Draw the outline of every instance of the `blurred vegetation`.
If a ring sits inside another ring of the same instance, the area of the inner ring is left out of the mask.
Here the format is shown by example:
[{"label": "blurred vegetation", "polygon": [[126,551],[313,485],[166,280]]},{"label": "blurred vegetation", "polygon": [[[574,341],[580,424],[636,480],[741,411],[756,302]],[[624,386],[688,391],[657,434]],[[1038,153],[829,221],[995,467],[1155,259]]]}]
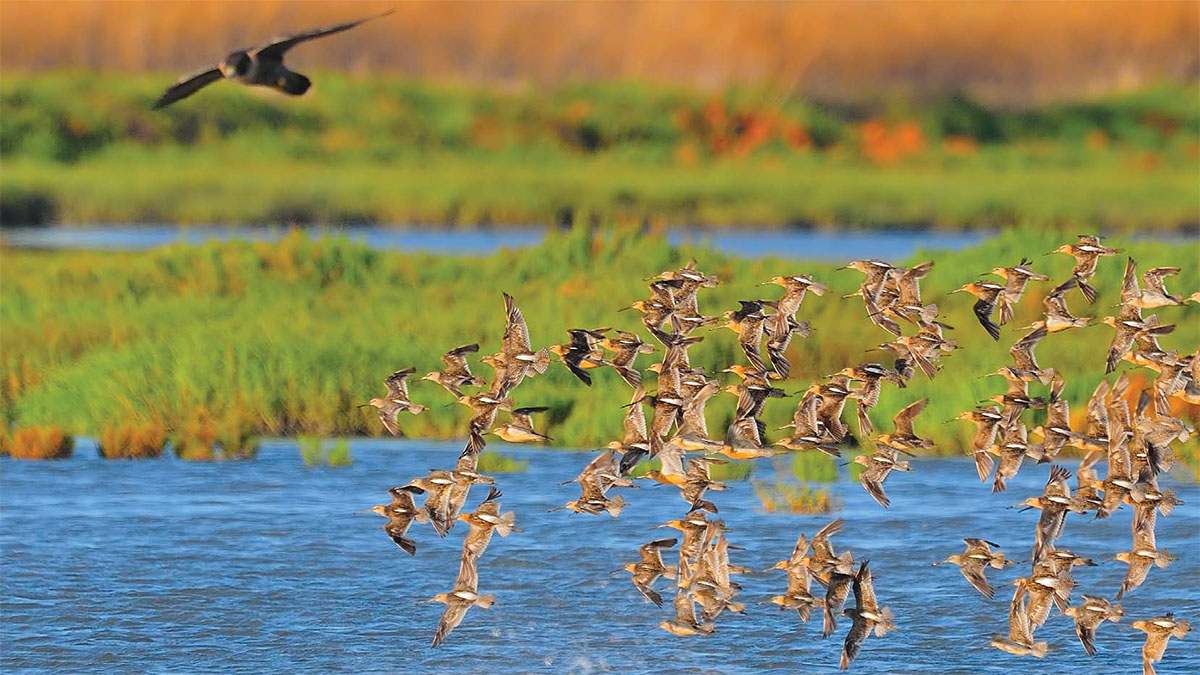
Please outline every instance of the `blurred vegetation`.
[{"label": "blurred vegetation", "polygon": [[525,473],[530,465],[528,460],[519,460],[494,450],[489,450],[481,454],[478,459],[477,470],[484,474],[502,474]]},{"label": "blurred vegetation", "polygon": [[238,47],[259,44],[270,36],[394,11],[393,15],[361,25],[351,33],[307,43],[288,55],[289,63],[305,72],[314,65],[360,74],[394,73],[432,81],[551,86],[583,81],[635,79],[704,88],[754,82],[837,100],[858,100],[890,91],[919,96],[965,90],[993,102],[1016,105],[1141,86],[1158,81],[1196,81],[1199,63],[1200,22],[1193,0],[1158,0],[1130,5],[1102,0],[927,2],[904,0],[807,0],[803,2],[740,2],[729,0],[611,0],[470,2],[369,0],[326,2],[288,0],[74,0],[68,3],[0,2],[0,59],[8,71],[61,69],[136,72],[158,69],[186,73]]},{"label": "blurred vegetation", "polygon": [[352,458],[348,442],[344,437],[330,441],[314,436],[305,435],[299,437],[297,441],[301,457],[307,467],[312,467],[326,465],[332,467],[344,467],[352,464]]},{"label": "blurred vegetation", "polygon": [[148,107],[173,76],[124,76],[78,73],[6,74],[0,85],[0,216],[6,224],[56,222],[321,223],[522,223],[677,222],[718,225],[988,226],[1027,225],[1139,230],[1200,224],[1195,177],[1200,155],[1200,108],[1195,87],[1162,86],[1086,102],[1017,110],[990,107],[962,94],[919,101],[891,99],[856,105],[822,105],[761,87],[734,87],[716,94],[632,82],[502,90],[426,84],[386,77],[364,79],[320,72],[320,90],[297,100],[221,82],[184,102],[154,113]]},{"label": "blurred vegetation", "polygon": [[841,499],[833,495],[831,489],[787,482],[773,482],[755,480],[753,484],[754,495],[759,499],[762,509],[769,513],[814,514],[822,514],[834,512],[842,507]]},{"label": "blurred vegetation", "polygon": [[167,437],[167,429],[158,419],[151,419],[140,423],[130,420],[119,420],[114,424],[103,427],[98,435],[97,452],[103,459],[147,459],[159,457],[165,448]]},{"label": "blurred vegetation", "polygon": [[74,437],[67,433],[61,427],[49,426],[37,426],[14,429],[10,432],[6,428],[4,434],[0,436],[0,454],[7,455],[15,459],[26,460],[40,460],[67,459],[71,457],[74,447]]},{"label": "blurred vegetation", "polygon": [[[420,374],[440,367],[439,354],[462,343],[480,342],[482,354],[497,351],[504,324],[501,290],[514,294],[528,321],[536,347],[565,340],[570,327],[612,326],[645,334],[636,317],[616,311],[648,293],[643,278],[698,258],[701,268],[722,278],[721,286],[700,292],[700,310],[712,315],[736,306],[738,299],[776,298],[779,290],[755,287],[775,275],[804,272],[831,284],[829,294],[807,298],[798,318],[812,322],[812,337],[794,340],[788,354],[794,375],[782,385],[789,393],[848,365],[870,360],[891,363],[890,353],[869,350],[890,337],[869,323],[860,301],[839,297],[856,290],[862,275],[826,264],[731,259],[714,250],[672,248],[662,238],[627,229],[577,229],[550,234],[541,247],[468,258],[378,252],[340,238],[310,238],[295,231],[277,243],[215,242],[200,246],[178,245],[145,253],[56,252],[4,250],[0,305],[0,408],[4,429],[54,426],[69,434],[96,436],[112,425],[164,424],[179,456],[200,459],[253,456],[255,436],[308,434],[326,437],[383,433],[374,411],[355,407],[383,391],[383,378],[400,367],[415,366]],[[914,256],[937,263],[922,285],[926,302],[936,302],[962,349],[948,356],[935,381],[918,374],[904,390],[886,386],[871,419],[880,430],[889,429],[891,415],[913,399],[932,398],[915,429],[936,441],[932,454],[960,454],[971,436],[971,424],[945,421],[1005,387],[1001,378],[980,378],[1010,360],[1007,350],[1041,312],[1040,300],[1051,284],[1031,284],[999,342],[993,342],[972,317],[972,296],[947,293],[992,267],[1032,257],[1036,269],[1062,281],[1072,268],[1068,255],[1040,256],[1063,241],[1059,235],[1025,229],[1007,233],[967,251]],[[620,436],[629,389],[609,368],[596,371],[592,388],[585,387],[558,363],[547,374],[527,380],[515,393],[518,406],[549,405],[545,431],[563,446],[597,447]],[[1105,325],[1049,335],[1037,349],[1041,363],[1064,374],[1074,422],[1081,425],[1084,403],[1100,379],[1112,331]],[[462,438],[469,412],[433,383],[412,381],[412,398],[431,410],[400,420],[405,433],[416,438]],[[1200,288],[1197,246],[1113,238],[1144,269],[1171,264],[1183,268],[1167,285],[1184,296]],[[1124,257],[1102,258],[1094,283],[1101,295],[1093,307],[1072,293],[1068,302],[1079,316],[1103,317],[1117,303]],[[1192,353],[1200,343],[1200,304],[1156,310],[1164,321],[1178,327],[1161,341],[1164,348]],[[743,358],[732,333],[722,328],[692,349],[693,363],[713,372]],[[719,436],[733,418],[734,396],[719,395],[708,406],[709,428]],[[769,401],[763,418],[770,430],[789,422],[795,398]],[[1154,374],[1124,364],[1137,392]],[[1177,413],[1197,423],[1200,407],[1179,407]],[[1200,460],[1194,441],[1181,452]],[[817,476],[822,467],[806,467],[805,476]],[[490,379],[489,367],[475,369]]]}]

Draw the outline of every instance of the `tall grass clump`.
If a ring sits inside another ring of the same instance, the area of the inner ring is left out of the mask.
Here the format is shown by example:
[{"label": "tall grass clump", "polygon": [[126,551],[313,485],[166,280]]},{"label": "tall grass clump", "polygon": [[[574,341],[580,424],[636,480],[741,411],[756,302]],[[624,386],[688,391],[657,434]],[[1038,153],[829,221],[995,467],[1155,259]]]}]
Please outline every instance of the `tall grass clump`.
[{"label": "tall grass clump", "polygon": [[72,456],[74,445],[74,438],[59,427],[45,426],[35,426],[14,429],[5,440],[2,449],[3,453],[20,460],[46,460],[67,459]]},{"label": "tall grass clump", "polygon": [[824,514],[839,510],[842,506],[841,500],[834,496],[829,488],[815,488],[806,484],[799,485],[794,483],[756,480],[752,482],[754,493],[759,500],[763,510],[768,513],[813,514]]},{"label": "tall grass clump", "polygon": [[146,459],[159,457],[163,451],[167,440],[167,430],[160,421],[152,420],[146,422],[126,421],[101,428],[98,438],[97,451],[103,459]]},{"label": "tall grass clump", "polygon": [[339,438],[330,443],[318,437],[310,436],[302,436],[297,439],[301,456],[306,466],[310,468],[324,465],[332,467],[343,467],[351,465],[353,461],[347,439]]}]

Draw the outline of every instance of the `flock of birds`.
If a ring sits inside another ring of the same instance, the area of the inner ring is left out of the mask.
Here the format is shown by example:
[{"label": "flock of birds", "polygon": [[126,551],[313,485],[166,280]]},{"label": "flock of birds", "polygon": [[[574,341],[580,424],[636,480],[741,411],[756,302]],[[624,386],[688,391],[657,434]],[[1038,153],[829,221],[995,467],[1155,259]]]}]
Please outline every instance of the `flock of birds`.
[{"label": "flock of birds", "polygon": [[[479,359],[495,370],[490,383],[472,373],[467,357],[480,349],[475,343],[458,347],[442,355],[443,370],[425,374],[471,410],[467,444],[455,465],[391,489],[392,502],[372,509],[388,519],[383,529],[402,550],[415,555],[416,544],[406,536],[413,521],[429,524],[444,537],[458,519],[469,523],[454,589],[432,598],[447,605],[432,642],[438,646],[473,607],[491,608],[493,596],[479,594],[477,565],[495,531],[504,537],[516,529],[512,512],[501,514],[495,480],[476,471],[488,434],[516,443],[548,441],[532,421],[545,407],[515,407],[511,396],[524,379],[547,372],[554,354],[574,376],[589,386],[595,368],[610,367],[633,389],[621,439],[610,442],[574,479],[582,493],[559,509],[618,517],[626,503],[613,489],[635,487],[635,476],[676,487],[687,507],[684,516],[658,526],[680,530],[679,538],[659,538],[638,548],[639,559],[625,566],[637,591],[657,606],[665,603],[654,583],[674,579],[673,615],[659,626],[676,635],[708,635],[723,612],[744,612],[733,576],[750,571],[731,562],[727,530],[709,493],[726,487],[711,477],[712,465],[791,452],[819,452],[840,458],[842,449],[870,441],[875,452],[857,456],[862,487],[885,509],[890,503],[882,487],[892,472],[914,470],[901,456],[933,445],[913,427],[928,399],[914,401],[895,415],[891,431],[876,434],[868,415],[885,385],[903,387],[918,371],[932,379],[939,359],[958,348],[943,332],[936,305],[921,302],[920,280],[932,270],[932,262],[906,268],[875,260],[860,260],[845,266],[865,274],[859,290],[870,320],[895,338],[879,347],[895,354],[892,365],[870,362],[848,367],[804,389],[785,437],[768,444],[761,414],[768,399],[787,396],[773,384],[791,373],[785,353],[793,336],[807,337],[810,325],[795,316],[807,294],[824,295],[828,286],[805,275],[778,276],[763,284],[783,287],[779,299],[746,301],[719,317],[699,313],[698,291],[720,283],[691,264],[648,279],[651,297],[630,305],[663,351],[663,358],[646,369],[656,377],[654,394],[647,393],[637,358],[660,350],[633,332],[608,329],[570,329],[568,342],[534,350],[525,319],[510,294],[503,294],[507,322],[499,352]],[[995,372],[1009,382],[1006,392],[957,417],[976,424],[972,447],[980,479],[1001,492],[1026,461],[1048,463],[1069,445],[1087,453],[1070,484],[1071,472],[1054,463],[1044,492],[1015,506],[1040,510],[1029,576],[1015,580],[1007,635],[995,636],[990,645],[1014,654],[1045,656],[1048,645],[1033,638],[1054,608],[1073,619],[1082,648],[1091,656],[1098,626],[1122,618],[1122,607],[1095,593],[1072,607],[1073,568],[1096,563],[1057,546],[1068,512],[1106,518],[1124,505],[1133,508],[1133,546],[1115,557],[1130,566],[1115,600],[1141,586],[1153,567],[1164,568],[1175,558],[1155,545],[1155,521],[1181,503],[1172,490],[1158,488],[1157,476],[1172,465],[1171,443],[1188,439],[1195,431],[1170,413],[1171,398],[1200,404],[1200,356],[1163,351],[1156,340],[1174,327],[1142,311],[1200,300],[1200,292],[1186,299],[1168,293],[1162,280],[1179,270],[1157,267],[1137,277],[1134,260],[1128,261],[1118,314],[1102,321],[1117,330],[1106,364],[1110,373],[1122,359],[1156,372],[1155,380],[1130,407],[1128,375],[1102,382],[1089,402],[1085,428],[1072,429],[1062,374],[1038,364],[1034,349],[1044,336],[1089,324],[1069,312],[1065,295],[1076,287],[1090,303],[1096,296],[1089,283],[1100,257],[1119,253],[1088,235],[1057,250],[1077,259],[1071,277],[1045,295],[1045,314],[1010,350],[1014,363]],[[786,591],[771,601],[807,622],[815,608],[823,611],[823,638],[836,632],[839,615],[850,618],[839,665],[847,669],[871,634],[881,638],[896,628],[892,611],[879,605],[868,560],[856,563],[850,550],[835,553],[830,539],[843,528],[838,518],[808,539],[802,534],[789,558],[770,568],[787,571]],[[991,270],[1005,282],[976,281],[957,289],[977,296],[974,311],[982,327],[996,340],[1030,281],[1049,281],[1023,260],[1016,266]],[[746,362],[723,369],[736,378],[727,386],[690,362],[687,349],[705,339],[693,331],[716,323],[735,332]],[[991,541],[968,537],[965,552],[946,557],[983,596],[994,597],[984,570],[1013,564]],[[386,378],[387,395],[370,401],[388,432],[400,435],[399,414],[426,411],[408,397],[409,367]],[[1172,637],[1183,638],[1191,626],[1169,614],[1131,624],[1147,633],[1142,655],[1148,674]],[[722,391],[737,396],[736,413],[723,438],[712,438],[705,419],[705,402]],[[473,484],[493,486],[473,513],[460,514]],[[841,419],[851,399],[857,411],[857,438]],[[1044,423],[1030,430],[1022,418],[1031,410],[1045,410]],[[638,476],[637,465],[653,458],[660,466]],[[666,565],[662,554],[678,545],[678,562]],[[1046,389],[1044,396],[1029,393],[1031,383]],[[497,425],[498,412],[508,411],[509,421]],[[1097,469],[1102,460],[1108,468],[1102,480]],[[906,336],[902,323],[916,329]]]},{"label": "flock of birds", "polygon": [[[885,386],[905,387],[917,370],[933,379],[939,359],[958,348],[938,319],[938,306],[922,302],[919,283],[933,268],[932,262],[906,268],[878,260],[857,260],[844,267],[864,274],[859,290],[870,321],[895,338],[879,347],[895,354],[891,366],[869,361],[836,372],[802,391],[786,436],[768,444],[761,414],[768,399],[788,396],[773,384],[791,374],[786,354],[793,337],[807,337],[810,326],[795,316],[807,294],[823,295],[828,287],[806,275],[780,276],[763,283],[784,288],[778,300],[747,300],[721,317],[700,314],[697,293],[720,282],[691,265],[648,279],[651,297],[631,304],[663,351],[663,360],[648,367],[657,379],[654,393],[646,392],[636,360],[659,349],[630,331],[570,329],[570,342],[534,350],[524,317],[511,296],[504,294],[506,325],[500,352],[480,359],[495,370],[490,383],[472,374],[468,359],[480,346],[467,344],[443,354],[443,370],[425,374],[472,411],[467,444],[455,465],[390,489],[391,503],[370,509],[388,519],[383,529],[402,551],[415,555],[417,545],[407,535],[413,522],[427,523],[444,538],[459,519],[468,525],[454,588],[431,599],[447,605],[432,642],[439,646],[472,607],[490,608],[495,599],[478,593],[478,565],[494,533],[505,536],[517,530],[512,512],[502,514],[494,478],[477,473],[477,463],[489,434],[514,443],[547,441],[532,420],[547,407],[515,407],[511,395],[525,378],[545,373],[554,354],[581,382],[591,385],[591,370],[610,366],[633,389],[621,439],[611,442],[575,477],[582,494],[559,508],[618,517],[626,503],[612,489],[634,487],[634,468],[646,458],[658,461],[645,478],[677,487],[689,510],[660,527],[679,529],[681,538],[660,538],[639,547],[639,560],[626,566],[638,591],[657,606],[664,602],[654,585],[661,577],[675,581],[674,616],[659,625],[677,635],[707,635],[721,613],[744,611],[731,576],[749,571],[730,562],[727,529],[708,493],[726,487],[711,477],[712,465],[791,452],[819,452],[840,458],[842,448],[870,441],[875,452],[854,457],[864,489],[885,509],[890,504],[883,485],[892,472],[914,470],[901,456],[933,446],[913,428],[928,399],[914,401],[894,416],[891,432],[876,434],[869,416]],[[1124,359],[1157,375],[1130,407],[1131,381],[1124,372],[1112,385],[1102,380],[1088,403],[1085,427],[1072,429],[1062,374],[1038,364],[1034,350],[1046,335],[1087,326],[1091,319],[1072,316],[1066,297],[1076,287],[1090,304],[1097,299],[1091,281],[1100,258],[1121,252],[1083,235],[1053,251],[1075,257],[1072,275],[1044,296],[1045,315],[1009,350],[1014,362],[992,373],[1006,379],[1007,390],[959,417],[976,425],[972,448],[980,479],[1001,492],[1028,460],[1049,463],[1068,445],[1086,453],[1070,485],[1071,471],[1052,464],[1044,492],[1017,505],[1040,510],[1029,576],[1016,579],[1007,635],[994,638],[990,645],[1014,654],[1045,656],[1048,643],[1035,641],[1034,631],[1047,621],[1053,607],[1073,619],[1080,642],[1091,656],[1098,626],[1123,618],[1122,608],[1100,595],[1083,595],[1083,603],[1071,606],[1072,569],[1096,563],[1057,546],[1068,513],[1106,518],[1124,505],[1134,509],[1132,548],[1115,556],[1130,567],[1115,600],[1141,586],[1154,567],[1165,568],[1175,557],[1155,544],[1155,525],[1182,502],[1156,479],[1172,462],[1170,444],[1188,439],[1195,431],[1171,413],[1171,398],[1200,405],[1200,353],[1182,355],[1161,349],[1156,339],[1175,328],[1142,311],[1200,301],[1200,291],[1185,300],[1165,289],[1164,280],[1180,270],[1161,266],[1138,276],[1132,258],[1127,263],[1118,312],[1101,320],[1116,331],[1106,361],[1106,375]],[[823,638],[834,634],[838,615],[851,619],[838,666],[847,669],[871,634],[882,637],[896,628],[891,609],[879,606],[868,561],[856,565],[850,550],[835,555],[830,539],[843,527],[839,518],[808,539],[801,535],[790,557],[771,568],[787,571],[787,590],[771,601],[807,622],[815,608],[823,609]],[[352,29],[369,18],[274,38],[258,48],[234,51],[218,64],[180,78],[153,106],[158,110],[222,79],[302,95],[312,82],[283,65],[284,55],[297,44]],[[974,313],[983,329],[996,341],[1029,283],[1050,281],[1025,261],[990,271],[1003,282],[977,280],[956,290],[975,295]],[[746,362],[723,369],[737,379],[727,386],[690,362],[687,349],[705,339],[693,331],[719,323],[735,332]],[[967,537],[965,552],[946,557],[983,596],[994,597],[984,571],[1013,565],[993,542]],[[400,436],[399,413],[422,414],[427,408],[410,400],[407,367],[386,378],[387,396],[370,400],[387,431]],[[1182,638],[1191,626],[1169,614],[1131,624],[1148,634],[1142,651],[1145,673],[1153,673],[1171,637]],[[707,401],[722,391],[737,396],[736,415],[721,439],[711,437],[704,414]],[[472,485],[492,486],[474,512],[462,513]],[[858,435],[854,437],[841,417],[848,400],[855,403]],[[1044,422],[1030,430],[1023,416],[1044,409]],[[666,565],[662,552],[678,545],[678,563]],[[496,425],[498,411],[508,411],[509,422]],[[1047,390],[1041,396],[1029,393],[1031,383]],[[825,593],[813,595],[814,579]],[[853,591],[854,605],[842,609]],[[1096,467],[1107,464],[1103,480]]]}]

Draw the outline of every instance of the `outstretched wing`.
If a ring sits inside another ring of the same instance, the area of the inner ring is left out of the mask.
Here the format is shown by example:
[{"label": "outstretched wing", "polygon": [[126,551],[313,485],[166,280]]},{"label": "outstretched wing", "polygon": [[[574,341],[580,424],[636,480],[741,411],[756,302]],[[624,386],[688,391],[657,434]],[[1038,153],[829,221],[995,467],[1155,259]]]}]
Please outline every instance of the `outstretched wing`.
[{"label": "outstretched wing", "polygon": [[221,71],[215,67],[208,67],[183,76],[164,92],[151,108],[155,110],[159,110],[177,101],[192,95],[204,87],[223,78]]},{"label": "outstretched wing", "polygon": [[293,47],[304,42],[349,30],[367,21],[383,17],[393,13],[395,9],[391,9],[381,14],[357,20],[302,32],[287,34],[273,38],[266,44],[256,49],[253,54],[261,59],[280,60],[287,51]]},{"label": "outstretched wing", "polygon": [[974,304],[973,309],[979,323],[994,340],[999,340],[1000,332],[1000,328],[991,319],[991,314],[994,308],[994,304],[983,300],[979,300]]},{"label": "outstretched wing", "polygon": [[902,436],[915,436],[913,428],[913,421],[923,410],[929,402],[928,397],[914,402],[901,410],[893,417],[893,422],[895,433]]},{"label": "outstretched wing", "polygon": [[463,602],[452,602],[448,603],[437,628],[431,646],[436,647],[442,643],[452,630],[460,624],[471,605]]}]

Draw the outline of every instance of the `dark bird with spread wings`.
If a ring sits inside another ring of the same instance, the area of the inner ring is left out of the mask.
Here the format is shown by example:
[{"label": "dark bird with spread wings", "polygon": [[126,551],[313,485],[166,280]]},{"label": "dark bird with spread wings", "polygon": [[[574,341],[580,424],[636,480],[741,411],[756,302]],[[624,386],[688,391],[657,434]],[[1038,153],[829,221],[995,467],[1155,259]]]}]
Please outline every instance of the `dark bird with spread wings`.
[{"label": "dark bird with spread wings", "polygon": [[370,20],[391,14],[394,9],[379,15],[307,31],[282,35],[271,39],[266,44],[250,49],[238,50],[225,57],[215,66],[202,69],[184,76],[170,86],[154,104],[152,109],[157,110],[190,96],[206,86],[222,79],[227,79],[251,86],[266,86],[293,96],[303,95],[311,86],[311,79],[284,66],[283,58],[290,49],[302,43],[348,30]]}]

